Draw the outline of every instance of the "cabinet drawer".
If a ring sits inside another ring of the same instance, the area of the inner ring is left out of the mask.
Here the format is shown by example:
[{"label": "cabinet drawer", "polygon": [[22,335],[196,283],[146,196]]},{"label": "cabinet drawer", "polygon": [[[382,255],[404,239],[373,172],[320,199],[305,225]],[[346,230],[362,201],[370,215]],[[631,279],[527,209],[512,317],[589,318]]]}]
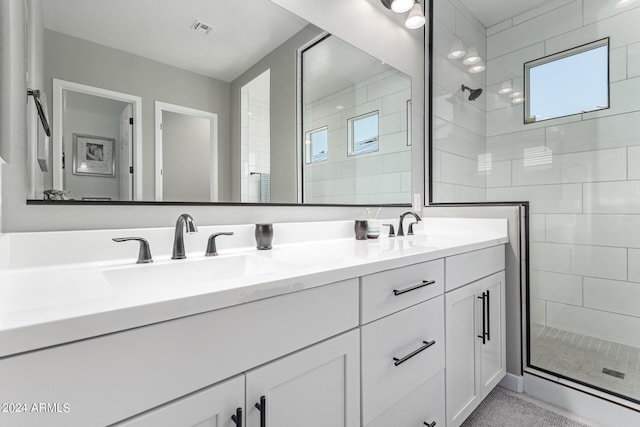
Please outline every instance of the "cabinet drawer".
[{"label": "cabinet drawer", "polygon": [[412,265],[365,276],[361,280],[361,292],[362,304],[361,323],[364,324],[437,296],[444,292],[444,259]]},{"label": "cabinet drawer", "polygon": [[[56,413],[38,414],[38,421],[47,426],[94,425],[108,425],[155,407],[355,327],[358,323],[358,280],[346,281],[134,329],[0,360],[0,401],[67,402],[72,410],[63,417]],[[18,427],[33,425],[34,418],[17,416],[7,420],[7,424]]]},{"label": "cabinet drawer", "polygon": [[[444,297],[440,296],[369,324],[362,327],[362,390],[363,424],[366,425],[397,403],[438,371],[444,368]],[[427,348],[427,343],[435,342]]]},{"label": "cabinet drawer", "polygon": [[504,269],[505,267],[505,249],[504,245],[500,245],[492,247],[449,257],[446,258],[445,290],[450,291],[460,286],[490,275]]},{"label": "cabinet drawer", "polygon": [[435,422],[435,426],[445,426],[445,379],[444,370],[440,370],[431,378],[375,420],[365,427],[417,427],[431,424]]}]

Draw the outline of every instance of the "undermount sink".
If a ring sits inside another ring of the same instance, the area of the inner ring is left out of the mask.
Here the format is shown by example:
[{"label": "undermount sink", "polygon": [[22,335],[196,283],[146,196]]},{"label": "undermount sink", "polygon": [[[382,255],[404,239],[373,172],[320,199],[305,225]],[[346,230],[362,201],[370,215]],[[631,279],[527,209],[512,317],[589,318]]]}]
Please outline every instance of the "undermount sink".
[{"label": "undermount sink", "polygon": [[164,284],[183,286],[208,284],[215,285],[222,282],[258,276],[276,272],[285,266],[281,263],[270,259],[262,258],[251,255],[230,255],[192,260],[171,261],[155,264],[135,265],[119,268],[113,268],[102,271],[105,278],[113,287],[138,287],[142,285],[156,286]]}]

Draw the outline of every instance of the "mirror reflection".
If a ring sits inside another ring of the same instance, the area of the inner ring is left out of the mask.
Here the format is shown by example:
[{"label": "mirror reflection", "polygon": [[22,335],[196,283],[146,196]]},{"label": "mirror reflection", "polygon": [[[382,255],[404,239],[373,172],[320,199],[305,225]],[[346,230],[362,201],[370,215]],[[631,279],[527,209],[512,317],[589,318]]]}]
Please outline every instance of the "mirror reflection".
[{"label": "mirror reflection", "polygon": [[[408,77],[267,0],[230,1],[171,1],[29,0],[35,30],[30,33],[30,56],[41,59],[30,62],[30,71],[41,91],[52,125],[52,137],[38,136],[38,150],[33,149],[32,199],[47,197],[91,201],[137,201],[358,204],[363,203],[408,203],[410,190],[410,147],[407,143],[407,111],[411,85]],[[345,112],[326,119],[326,147],[332,150],[323,168],[307,167],[305,126],[317,124],[319,105],[340,97]],[[299,65],[306,47],[322,45],[324,59],[307,60],[304,71]],[[301,85],[302,71],[309,78]],[[353,166],[344,166],[353,157]]]},{"label": "mirror reflection", "polygon": [[352,47],[338,38],[330,36],[305,49],[302,54],[304,162],[304,202],[321,203],[410,203],[411,149],[409,138],[408,107],[411,96],[411,83],[409,77],[364,52],[354,51]]}]

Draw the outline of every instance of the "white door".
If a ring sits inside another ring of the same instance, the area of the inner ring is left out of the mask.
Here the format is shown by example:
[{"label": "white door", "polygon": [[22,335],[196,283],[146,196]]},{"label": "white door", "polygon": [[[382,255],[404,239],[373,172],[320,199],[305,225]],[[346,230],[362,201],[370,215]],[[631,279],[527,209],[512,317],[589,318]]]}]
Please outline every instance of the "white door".
[{"label": "white door", "polygon": [[121,113],[119,119],[119,138],[118,163],[119,195],[119,200],[132,202],[133,198],[133,108],[130,103]]},{"label": "white door", "polygon": [[487,336],[485,343],[480,345],[482,397],[486,396],[500,381],[506,373],[505,312],[505,300],[504,296],[505,288],[505,273],[503,271],[481,280],[481,286],[480,293],[485,295],[486,328]]},{"label": "white door", "polygon": [[[360,427],[359,331],[352,331],[338,337],[296,353],[252,371],[246,374],[247,381],[246,420],[249,427]],[[262,403],[261,409],[255,408]]]},{"label": "white door", "polygon": [[229,380],[201,391],[182,398],[124,422],[115,424],[116,426],[125,427],[234,427],[245,424],[242,420],[240,425],[233,420],[231,416],[243,416],[244,392],[244,375],[240,375]]},{"label": "white door", "polygon": [[448,426],[459,426],[477,406],[481,402],[480,371],[479,359],[478,355],[481,330],[476,327],[481,321],[482,300],[478,299],[479,282],[475,282],[445,294],[445,313],[446,321],[445,325],[446,355],[446,409]]}]

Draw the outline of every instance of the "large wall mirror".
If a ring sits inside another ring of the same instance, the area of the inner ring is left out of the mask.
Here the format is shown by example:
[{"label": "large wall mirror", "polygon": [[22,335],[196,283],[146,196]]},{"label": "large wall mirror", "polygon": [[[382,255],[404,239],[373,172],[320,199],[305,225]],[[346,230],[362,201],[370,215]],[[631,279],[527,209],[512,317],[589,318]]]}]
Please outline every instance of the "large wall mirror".
[{"label": "large wall mirror", "polygon": [[409,204],[411,189],[411,142],[410,137],[411,79],[401,72],[293,14],[269,0],[223,1],[33,0],[28,2],[31,12],[29,49],[31,84],[39,87],[51,124],[52,136],[29,135],[39,149],[31,149],[31,199],[49,198],[91,202],[185,202],[355,204]]}]

